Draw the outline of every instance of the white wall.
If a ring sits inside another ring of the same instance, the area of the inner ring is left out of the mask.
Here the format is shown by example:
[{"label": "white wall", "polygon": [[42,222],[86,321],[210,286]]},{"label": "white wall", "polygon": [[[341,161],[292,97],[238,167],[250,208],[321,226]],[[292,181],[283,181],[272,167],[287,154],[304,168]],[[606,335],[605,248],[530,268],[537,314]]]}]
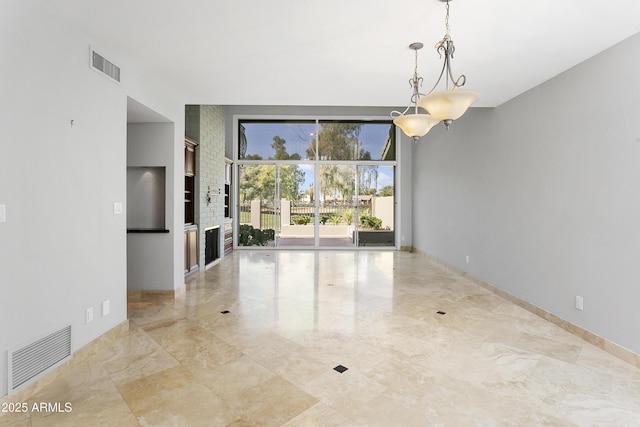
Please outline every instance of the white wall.
[{"label": "white wall", "polygon": [[[635,303],[640,299],[637,270],[640,240],[640,81],[634,77],[640,74],[640,34],[620,44],[493,110],[474,109],[454,124],[448,134],[439,126],[417,148],[414,160],[414,247],[456,266],[554,314],[640,354],[640,337],[637,333],[640,315]],[[575,310],[575,295],[584,297],[584,311]],[[471,263],[464,262],[467,254]]]},{"label": "white wall", "polygon": [[[126,107],[129,94],[175,122],[175,165],[183,164],[184,102],[166,91],[170,85],[160,85],[148,76],[137,75],[134,63],[116,55],[117,51],[103,44],[105,55],[122,68],[122,84],[117,84],[89,69],[89,45],[101,45],[100,41],[63,23],[38,3],[19,0],[3,0],[0,6],[0,94],[0,204],[7,204],[7,222],[0,224],[0,397],[7,393],[7,350],[66,323],[72,323],[73,350],[78,349],[126,319],[126,216],[113,214],[113,203],[126,201]],[[182,240],[174,239],[174,265],[182,264]],[[99,304],[106,299],[111,300],[111,315],[100,317]],[[84,323],[84,310],[91,305],[95,311],[94,322]],[[175,222],[183,222],[180,203],[173,214]],[[181,185],[180,177],[170,177],[174,185]],[[173,282],[182,280],[181,270]]]}]

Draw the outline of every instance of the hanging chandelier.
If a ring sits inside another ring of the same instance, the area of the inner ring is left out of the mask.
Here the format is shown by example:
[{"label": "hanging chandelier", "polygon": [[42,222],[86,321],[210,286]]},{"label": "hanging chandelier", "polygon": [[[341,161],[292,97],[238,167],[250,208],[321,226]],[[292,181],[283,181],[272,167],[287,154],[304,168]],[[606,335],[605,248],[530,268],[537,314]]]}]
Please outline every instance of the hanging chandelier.
[{"label": "hanging chandelier", "polygon": [[[391,114],[394,122],[415,142],[424,135],[436,124],[442,121],[447,129],[453,121],[461,117],[479,96],[478,92],[460,89],[467,82],[464,74],[455,79],[451,67],[451,62],[455,48],[450,35],[449,18],[450,13],[449,4],[450,0],[438,0],[446,3],[446,33],[442,40],[435,44],[435,48],[441,58],[444,57],[443,64],[439,77],[430,91],[425,95],[420,93],[418,88],[422,83],[422,78],[417,76],[417,51],[423,47],[422,43],[412,43],[409,47],[415,51],[416,59],[416,66],[413,77],[410,81],[413,91],[411,102],[414,106],[414,114],[406,114],[412,105],[408,106],[403,113],[394,110]],[[442,81],[444,76],[444,90],[436,91]],[[418,106],[425,110],[427,114],[419,114]]]},{"label": "hanging chandelier", "polygon": [[[394,123],[400,127],[405,134],[411,137],[414,143],[421,137],[425,135],[434,126],[439,123],[439,120],[428,114],[423,114],[418,111],[418,102],[422,95],[419,91],[418,87],[422,85],[423,78],[418,76],[417,67],[418,50],[422,48],[423,44],[419,42],[414,42],[408,46],[415,51],[415,65],[413,77],[408,81],[413,90],[409,106],[403,112],[393,111],[390,113]],[[407,115],[407,113],[413,106],[413,113]]]}]

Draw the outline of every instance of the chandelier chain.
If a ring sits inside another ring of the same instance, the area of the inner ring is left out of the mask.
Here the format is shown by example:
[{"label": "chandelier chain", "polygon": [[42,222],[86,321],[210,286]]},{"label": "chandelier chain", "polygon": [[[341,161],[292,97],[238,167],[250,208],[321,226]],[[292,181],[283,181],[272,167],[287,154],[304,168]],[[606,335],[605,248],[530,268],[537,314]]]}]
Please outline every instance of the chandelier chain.
[{"label": "chandelier chain", "polygon": [[446,30],[446,34],[449,35],[450,33],[450,27],[449,23],[450,9],[449,0],[447,0],[446,5],[446,16],[445,20]]},{"label": "chandelier chain", "polygon": [[414,78],[417,77],[418,71],[418,49],[416,49],[414,50],[415,56],[414,74]]},{"label": "chandelier chain", "polygon": [[452,84],[451,89],[462,87],[466,81],[466,75],[461,75],[455,79],[451,67],[451,60],[454,56],[455,48],[453,41],[450,34],[450,27],[449,23],[450,11],[450,7],[449,0],[446,0],[446,15],[445,19],[446,33],[442,40],[436,43],[435,47],[441,58],[444,57],[443,66],[438,79],[428,94],[430,94],[435,90],[442,80],[443,75],[445,78],[445,89],[449,88],[450,83]]},{"label": "chandelier chain", "polygon": [[422,48],[423,44],[419,42],[415,42],[409,45],[410,49],[414,50],[414,71],[413,75],[409,80],[409,85],[412,89],[412,95],[410,99],[410,103],[403,112],[393,110],[390,115],[394,118],[405,115],[412,107],[414,111],[413,114],[418,114],[418,108],[417,101],[423,94],[419,92],[419,87],[421,87],[423,82],[423,78],[418,75],[418,50]]},{"label": "chandelier chain", "polygon": [[419,88],[422,84],[423,78],[418,76],[418,52],[419,48],[414,48],[415,56],[415,62],[414,73],[412,77],[409,82],[413,90],[412,96],[411,97],[411,101],[414,106],[415,114],[419,113],[418,112],[418,108],[417,101],[420,96]]}]

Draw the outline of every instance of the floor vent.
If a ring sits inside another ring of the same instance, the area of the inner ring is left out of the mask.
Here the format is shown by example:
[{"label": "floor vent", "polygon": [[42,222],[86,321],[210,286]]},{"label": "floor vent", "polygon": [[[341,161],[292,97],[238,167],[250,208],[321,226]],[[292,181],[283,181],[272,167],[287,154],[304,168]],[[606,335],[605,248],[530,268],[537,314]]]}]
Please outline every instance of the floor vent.
[{"label": "floor vent", "polygon": [[8,389],[10,394],[29,381],[42,374],[50,368],[67,358],[71,356],[71,324],[61,329],[43,337],[27,345],[20,348],[9,350],[8,355]]},{"label": "floor vent", "polygon": [[104,74],[114,80],[120,83],[120,68],[102,56],[98,53],[92,49],[91,54],[91,66],[96,70]]}]

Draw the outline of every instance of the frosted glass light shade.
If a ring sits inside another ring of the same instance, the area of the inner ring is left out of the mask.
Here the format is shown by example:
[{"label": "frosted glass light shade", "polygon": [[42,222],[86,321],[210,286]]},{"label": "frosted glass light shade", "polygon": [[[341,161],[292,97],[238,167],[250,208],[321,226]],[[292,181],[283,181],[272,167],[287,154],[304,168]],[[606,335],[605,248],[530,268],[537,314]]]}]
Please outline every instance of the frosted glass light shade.
[{"label": "frosted glass light shade", "polygon": [[439,123],[439,120],[427,114],[403,114],[393,119],[394,124],[400,127],[405,134],[413,138],[422,137],[434,126]]},{"label": "frosted glass light shade", "polygon": [[447,120],[455,120],[462,116],[470,106],[474,102],[479,98],[480,94],[477,92],[469,90],[453,89],[429,94],[422,97],[417,101],[418,105],[427,111],[431,115],[440,121]]}]

